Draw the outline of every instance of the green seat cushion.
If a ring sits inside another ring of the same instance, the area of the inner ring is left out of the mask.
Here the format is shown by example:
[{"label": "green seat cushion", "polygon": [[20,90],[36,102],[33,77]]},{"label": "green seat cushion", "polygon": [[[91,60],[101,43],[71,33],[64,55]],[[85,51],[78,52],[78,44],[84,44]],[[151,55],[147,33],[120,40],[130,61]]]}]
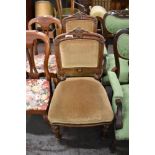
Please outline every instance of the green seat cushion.
[{"label": "green seat cushion", "polygon": [[[129,80],[129,75],[128,77],[129,69],[128,60],[122,59],[123,58],[119,58],[120,64],[120,70],[119,81],[122,83],[127,83]],[[115,61],[114,54],[108,54],[106,57],[106,71],[111,71],[115,66]],[[105,75],[102,80],[104,84],[105,83],[109,83],[109,79],[107,75]]]},{"label": "green seat cushion", "polygon": [[[115,136],[116,140],[128,140],[129,138],[129,85],[121,85],[122,91],[123,91],[122,106],[122,112],[123,124],[123,128],[118,130],[115,130]],[[117,107],[115,102],[115,98],[113,97],[112,103],[112,107],[115,114],[116,113]]]},{"label": "green seat cushion", "polygon": [[[107,72],[112,70],[115,66],[115,61],[114,54],[108,54],[106,57],[106,70]],[[103,83],[105,84],[109,84],[109,79],[108,75],[105,75],[102,79]]]},{"label": "green seat cushion", "polygon": [[129,19],[116,17],[111,15],[108,15],[105,20],[105,24],[107,31],[109,31],[111,33],[115,34],[118,30],[126,28],[129,28]]},{"label": "green seat cushion", "polygon": [[123,95],[123,94],[121,86],[119,81],[115,72],[111,71],[108,71],[108,74],[109,80],[113,90],[113,99],[114,97],[116,101],[116,99],[121,99],[122,101]]}]

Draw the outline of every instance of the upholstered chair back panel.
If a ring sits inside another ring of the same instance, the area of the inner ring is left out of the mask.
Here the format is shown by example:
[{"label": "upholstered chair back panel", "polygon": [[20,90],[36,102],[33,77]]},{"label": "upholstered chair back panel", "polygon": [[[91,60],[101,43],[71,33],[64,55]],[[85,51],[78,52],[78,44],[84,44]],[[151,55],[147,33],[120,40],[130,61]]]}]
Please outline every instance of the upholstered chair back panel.
[{"label": "upholstered chair back panel", "polygon": [[67,68],[84,67],[96,67],[98,66],[99,48],[99,42],[95,40],[81,39],[77,39],[73,40],[66,40],[61,42],[59,47],[60,49],[61,60],[62,64],[62,68]]},{"label": "upholstered chair back panel", "polygon": [[129,64],[128,66],[129,61],[121,58],[119,58],[120,65],[120,69],[119,80],[120,81],[123,83],[128,83],[129,81]]},{"label": "upholstered chair back panel", "polygon": [[89,20],[71,20],[73,21],[68,21],[66,24],[66,32],[68,32],[78,27],[80,27],[85,30],[90,32],[94,32],[94,29],[95,25],[93,21]]},{"label": "upholstered chair back panel", "polygon": [[129,59],[129,35],[127,34],[124,34],[120,35],[117,41],[117,48],[120,56],[125,57],[123,58]]},{"label": "upholstered chair back panel", "polygon": [[108,15],[105,20],[105,24],[107,31],[111,32],[109,33],[114,33],[115,34],[118,30],[126,28],[129,28],[129,19],[116,17],[111,15]]}]

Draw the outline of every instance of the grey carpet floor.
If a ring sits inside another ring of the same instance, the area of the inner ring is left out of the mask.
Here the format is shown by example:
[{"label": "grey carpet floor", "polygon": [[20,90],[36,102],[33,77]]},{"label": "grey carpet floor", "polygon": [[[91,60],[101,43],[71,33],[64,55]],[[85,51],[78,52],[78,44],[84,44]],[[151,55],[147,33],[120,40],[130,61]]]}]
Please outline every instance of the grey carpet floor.
[{"label": "grey carpet floor", "polygon": [[118,155],[128,155],[128,147],[127,145],[121,146],[119,150],[117,149],[116,153],[111,153],[109,147],[110,141],[111,143],[110,139],[102,140],[101,135],[100,137],[101,131],[100,127],[88,128],[62,128],[61,131],[63,137],[61,142],[58,142],[51,131],[51,130],[47,123],[39,116],[33,116],[28,118],[27,119],[27,124],[26,145],[26,154],[29,155]]},{"label": "grey carpet floor", "polygon": [[[110,129],[108,134],[109,136],[108,138],[103,140],[101,137],[101,127],[78,128],[64,128],[66,127],[61,128],[61,132],[63,136],[61,141],[59,143],[56,139],[50,128],[49,124],[43,120],[44,119],[40,116],[35,115],[31,116],[27,116],[26,121],[26,154],[29,155],[128,155],[129,150],[128,149],[128,144],[121,144],[115,153],[111,153],[109,147],[110,146],[113,135],[113,131],[114,130]],[[110,99],[112,95],[110,87],[106,87],[106,90],[109,96]]]}]

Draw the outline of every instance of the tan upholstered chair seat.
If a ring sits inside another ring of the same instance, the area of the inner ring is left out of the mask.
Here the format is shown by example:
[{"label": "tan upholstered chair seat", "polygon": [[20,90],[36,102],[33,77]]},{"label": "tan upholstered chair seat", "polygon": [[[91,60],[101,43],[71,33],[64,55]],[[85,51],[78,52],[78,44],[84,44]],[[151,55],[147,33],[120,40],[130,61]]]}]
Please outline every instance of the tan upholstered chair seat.
[{"label": "tan upholstered chair seat", "polygon": [[111,122],[113,119],[113,112],[105,90],[102,85],[98,81],[93,78],[89,77],[80,77],[76,78],[69,78],[59,83],[56,88],[50,105],[48,116],[48,118],[51,124],[69,124],[81,125],[102,123],[107,122]]}]

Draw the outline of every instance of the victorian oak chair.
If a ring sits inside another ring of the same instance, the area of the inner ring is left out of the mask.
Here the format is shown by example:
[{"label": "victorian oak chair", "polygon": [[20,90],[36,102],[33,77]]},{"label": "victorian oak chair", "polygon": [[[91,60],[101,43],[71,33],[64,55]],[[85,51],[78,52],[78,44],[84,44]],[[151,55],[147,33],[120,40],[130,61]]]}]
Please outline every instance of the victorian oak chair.
[{"label": "victorian oak chair", "polygon": [[48,35],[50,39],[52,39],[56,36],[54,35],[58,35],[61,34],[62,28],[60,20],[52,16],[48,15],[44,16],[39,16],[31,19],[28,23],[28,29],[31,30],[33,29],[33,25],[35,24],[39,24],[40,26],[40,28],[38,30],[42,31]]},{"label": "victorian oak chair", "polygon": [[[26,80],[26,113],[29,115],[36,114],[40,114],[44,116],[47,116],[47,112],[48,108],[51,98],[50,79],[50,75],[48,71],[48,60],[50,52],[50,48],[49,39],[47,35],[41,32],[38,32],[34,30],[27,30],[26,33],[26,51],[27,59],[29,63],[30,67],[30,71],[27,79]],[[33,49],[34,43],[36,39],[38,39],[42,40],[45,46],[45,54],[44,67],[46,74],[45,78],[43,79],[39,79],[39,74],[35,65],[34,57],[33,53]]]},{"label": "victorian oak chair", "polygon": [[[61,34],[62,30],[62,26],[60,20],[54,17],[50,16],[45,16],[47,17],[39,16],[41,17],[37,17],[30,20],[28,24],[28,29],[31,30],[33,29],[33,25],[35,24],[39,24],[41,26],[41,30],[46,34],[47,34],[50,40],[55,38],[55,36]],[[36,69],[37,67],[40,76],[45,76],[44,69],[44,60],[45,54],[43,52],[38,54],[37,45],[37,41],[35,41],[34,44],[35,45],[34,47],[35,53],[34,58],[36,65]],[[49,65],[48,65],[50,73],[54,75],[55,73],[56,75],[56,66],[55,55],[51,55],[50,53],[49,60]],[[27,73],[30,70],[28,62],[27,63]],[[52,28],[49,26],[53,26]]]},{"label": "victorian oak chair", "polygon": [[115,122],[114,126],[115,132],[115,136],[112,147],[115,148],[116,141],[125,140],[129,141],[129,70],[128,68],[124,68],[124,76],[126,73],[126,78],[127,80],[123,83],[125,84],[120,84],[119,80],[120,78],[120,71],[122,70],[121,66],[122,68],[121,62],[124,61],[127,63],[125,64],[129,64],[129,45],[128,47],[129,41],[129,30],[127,29],[123,29],[125,30],[120,30],[116,35],[114,39],[114,52],[115,58],[116,68],[115,72],[109,71],[108,72],[109,79],[113,90],[112,107],[115,114]]},{"label": "victorian oak chair", "polygon": [[104,39],[101,35],[94,33],[89,32],[79,28],[67,33],[57,36],[54,43],[55,47],[57,66],[58,64],[58,73],[59,82],[54,92],[49,109],[48,115],[48,119],[56,136],[56,138],[61,139],[60,126],[73,127],[88,127],[102,125],[105,133],[113,120],[113,113],[108,97],[104,88],[100,82],[98,81],[100,78],[103,70],[102,66],[103,60],[103,53]]},{"label": "victorian oak chair", "polygon": [[62,4],[62,0],[56,0],[57,9],[58,15],[59,18],[62,19],[65,17],[72,15],[79,11],[79,9],[75,8],[75,4],[76,5],[81,8],[83,9],[81,11],[85,12],[85,7],[74,0],[70,0],[70,8],[64,8]]}]

